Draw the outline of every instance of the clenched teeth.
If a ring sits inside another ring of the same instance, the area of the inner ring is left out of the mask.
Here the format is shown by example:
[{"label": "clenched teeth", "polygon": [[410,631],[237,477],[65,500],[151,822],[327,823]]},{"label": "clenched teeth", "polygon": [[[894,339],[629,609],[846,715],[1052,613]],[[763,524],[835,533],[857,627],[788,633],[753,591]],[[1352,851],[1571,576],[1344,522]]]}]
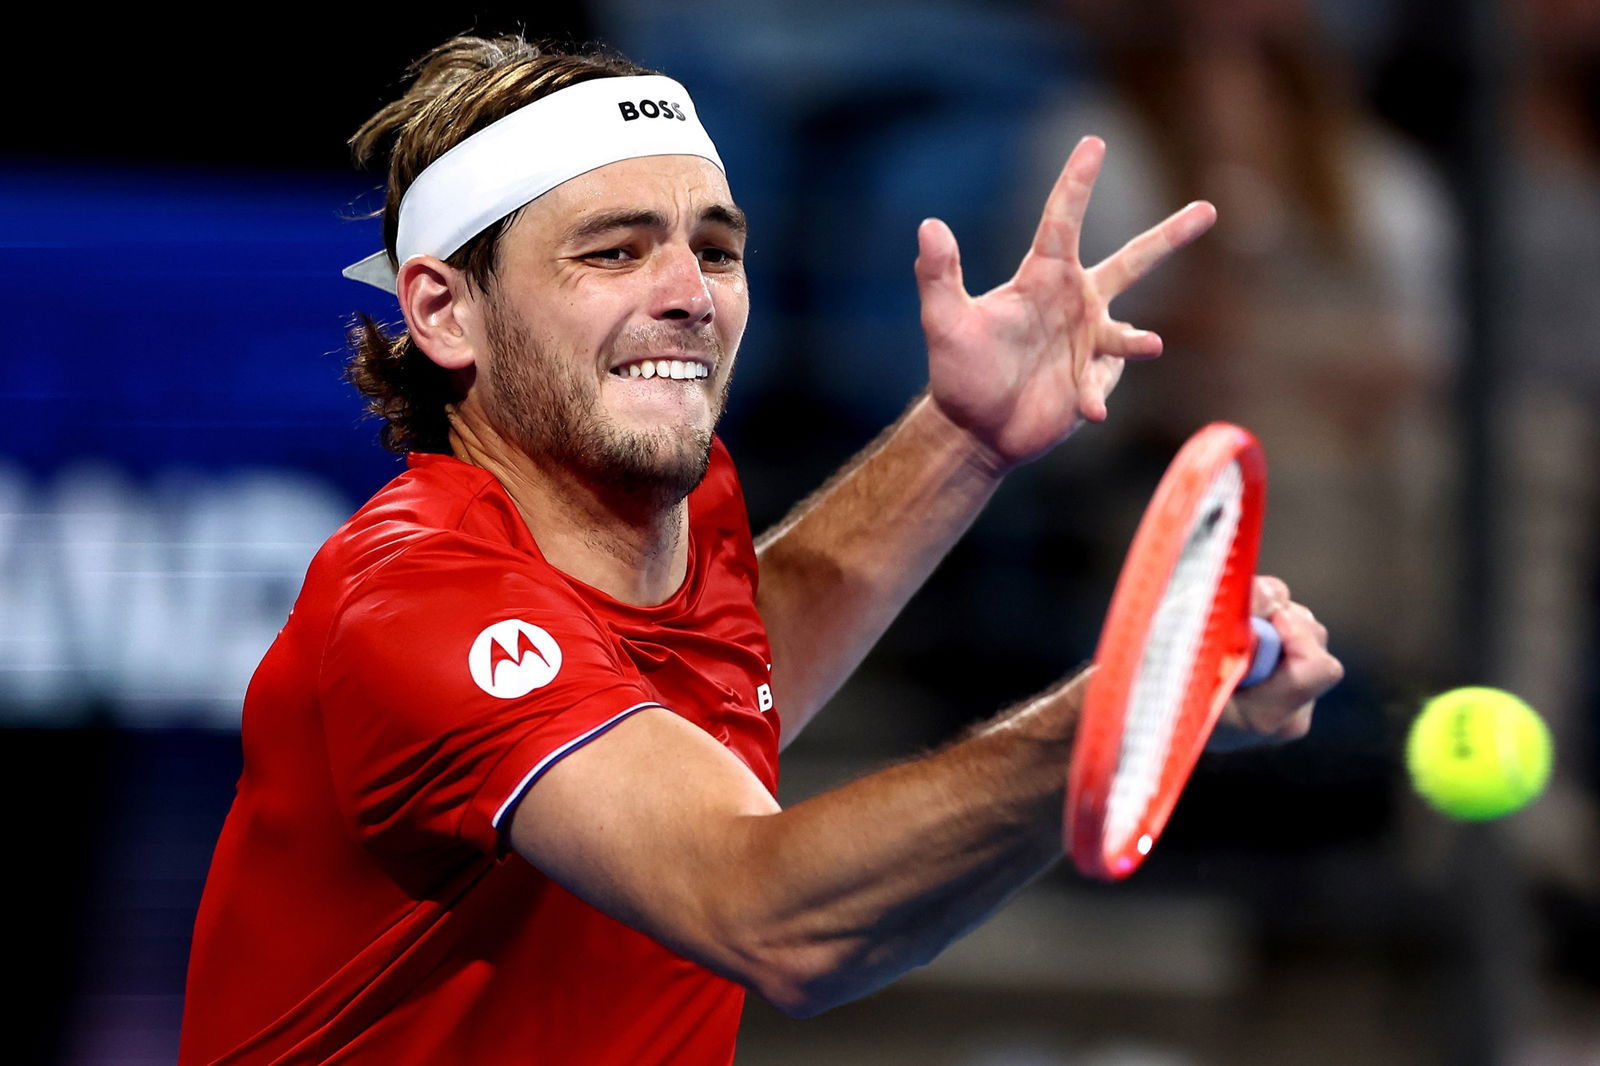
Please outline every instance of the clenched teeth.
[{"label": "clenched teeth", "polygon": [[692,361],[658,359],[656,360],[645,360],[614,369],[612,373],[633,378],[650,378],[659,377],[680,380],[702,379],[708,377],[710,372],[709,367]]}]

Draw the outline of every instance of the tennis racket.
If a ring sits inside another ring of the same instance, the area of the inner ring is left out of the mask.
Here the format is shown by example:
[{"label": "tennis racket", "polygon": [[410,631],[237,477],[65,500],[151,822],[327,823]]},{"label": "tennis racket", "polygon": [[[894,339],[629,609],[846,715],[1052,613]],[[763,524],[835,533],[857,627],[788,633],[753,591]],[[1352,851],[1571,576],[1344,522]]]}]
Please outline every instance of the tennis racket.
[{"label": "tennis racket", "polygon": [[1258,441],[1244,428],[1213,422],[1189,439],[1171,462],[1143,516],[1122,569],[1095,656],[1070,765],[1063,823],[1065,849],[1083,874],[1106,880],[1124,879],[1139,866],[1159,836],[1228,699],[1237,687],[1262,681],[1276,665],[1282,646],[1272,624],[1249,615],[1264,505],[1266,464]]}]

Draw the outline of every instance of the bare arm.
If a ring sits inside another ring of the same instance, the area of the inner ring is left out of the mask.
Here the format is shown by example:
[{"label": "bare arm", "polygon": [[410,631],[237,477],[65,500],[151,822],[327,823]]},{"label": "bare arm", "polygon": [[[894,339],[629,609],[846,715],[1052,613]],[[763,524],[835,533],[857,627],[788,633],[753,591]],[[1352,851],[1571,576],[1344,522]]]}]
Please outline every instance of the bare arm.
[{"label": "bare arm", "polygon": [[581,897],[706,967],[745,984],[791,1015],[813,1014],[871,991],[932,958],[1058,857],[1064,769],[1082,686],[1075,678],[943,752],[892,768],[782,810],[740,761],[700,729],[664,710],[643,711],[556,765],[526,796],[511,822],[511,841],[519,853]]},{"label": "bare arm", "polygon": [[[707,967],[751,988],[790,1014],[809,1015],[865,994],[934,957],[1060,856],[1062,802],[1070,749],[1086,677],[1080,673],[941,752],[866,777],[783,810],[738,758],[697,727],[665,710],[645,710],[561,761],[530,790],[511,820],[510,841],[522,856],[585,900]],[[1342,669],[1326,648],[1326,634],[1304,609],[1272,596],[1267,604],[1284,639],[1286,667],[1233,712],[1239,729],[1260,739],[1296,736],[1309,725],[1310,701],[1337,681]]]},{"label": "bare arm", "polygon": [[853,461],[756,542],[761,571],[758,605],[772,642],[774,691],[780,694],[784,747],[797,735],[850,674],[992,496],[1003,476],[992,460],[946,419],[926,394]]},{"label": "bare arm", "polygon": [[1086,267],[1077,258],[1081,225],[1104,152],[1101,141],[1087,137],[1070,156],[1047,202],[1032,246],[1011,281],[977,298],[964,290],[956,240],[944,223],[928,219],[920,229],[916,270],[929,353],[930,388],[895,426],[758,543],[762,574],[759,604],[773,644],[774,691],[780,696],[786,744],[839,687],[992,495],[1004,473],[1052,449],[1086,420],[1101,421],[1125,360],[1155,357],[1161,351],[1161,338],[1111,318],[1108,304],[1172,252],[1209,229],[1216,216],[1209,204],[1192,204],[1135,238],[1097,266]]}]

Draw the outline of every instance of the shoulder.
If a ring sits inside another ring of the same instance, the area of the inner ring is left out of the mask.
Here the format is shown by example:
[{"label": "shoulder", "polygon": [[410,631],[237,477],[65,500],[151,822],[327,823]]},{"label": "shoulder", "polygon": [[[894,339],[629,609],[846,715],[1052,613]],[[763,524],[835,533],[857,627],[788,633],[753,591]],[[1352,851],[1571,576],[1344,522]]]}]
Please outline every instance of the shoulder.
[{"label": "shoulder", "polygon": [[492,474],[446,455],[411,455],[407,470],[383,487],[326,542],[311,564],[299,606],[331,618],[345,612],[353,602],[404,595],[455,604],[501,590],[509,583],[525,590],[537,586],[569,608],[575,599],[569,584],[561,579],[539,553],[508,496]]},{"label": "shoulder", "polygon": [[444,534],[449,539],[521,550],[532,545],[515,507],[496,478],[487,471],[449,456],[413,453],[407,457],[408,469],[377,492],[330,540],[330,545],[356,556],[380,546],[403,547]]},{"label": "shoulder", "polygon": [[[615,637],[591,601],[540,554],[511,502],[491,474],[441,456],[438,461],[415,465],[373,498],[329,544],[319,601],[323,604],[322,678],[325,690],[352,689],[358,701],[379,690],[388,694],[383,702],[394,707],[425,693],[432,704],[459,706],[469,695],[508,698],[508,687],[499,679],[504,661],[543,663],[548,679],[531,666],[511,671],[532,687],[544,687],[559,671],[563,681],[580,681],[592,688],[629,672]],[[546,695],[558,698],[566,685],[557,684]]]},{"label": "shoulder", "polygon": [[380,489],[333,538],[355,546],[375,541],[400,542],[441,532],[455,533],[478,540],[515,545],[526,538],[525,529],[506,493],[491,473],[449,456],[411,453],[407,470]]}]

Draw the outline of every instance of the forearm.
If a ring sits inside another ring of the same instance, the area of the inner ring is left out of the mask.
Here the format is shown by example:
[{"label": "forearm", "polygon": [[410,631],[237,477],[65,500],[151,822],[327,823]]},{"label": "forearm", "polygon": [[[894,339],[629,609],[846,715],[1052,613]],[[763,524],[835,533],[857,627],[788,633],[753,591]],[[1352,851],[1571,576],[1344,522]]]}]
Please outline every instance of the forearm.
[{"label": "forearm", "polygon": [[759,604],[773,648],[774,691],[780,696],[786,745],[843,683],[991,497],[1003,476],[993,457],[950,423],[924,395],[888,430],[837,475],[757,542],[761,571]]},{"label": "forearm", "polygon": [[807,1015],[856,998],[925,963],[983,919],[1061,854],[1061,816],[1066,767],[1083,685],[1082,676],[1059,686],[941,753],[866,777],[774,815],[749,820],[746,828],[751,876],[767,887],[745,919],[757,939],[748,945],[763,977],[755,985],[784,1010]]},{"label": "forearm", "polygon": [[511,819],[511,844],[531,864],[587,902],[682,954],[753,989],[787,1012],[807,1015],[856,997],[929,960],[1059,856],[1066,769],[1087,675],[1078,675],[935,754],[862,778],[784,810],[740,759],[702,729],[665,709],[645,709],[554,764],[524,798]]}]

